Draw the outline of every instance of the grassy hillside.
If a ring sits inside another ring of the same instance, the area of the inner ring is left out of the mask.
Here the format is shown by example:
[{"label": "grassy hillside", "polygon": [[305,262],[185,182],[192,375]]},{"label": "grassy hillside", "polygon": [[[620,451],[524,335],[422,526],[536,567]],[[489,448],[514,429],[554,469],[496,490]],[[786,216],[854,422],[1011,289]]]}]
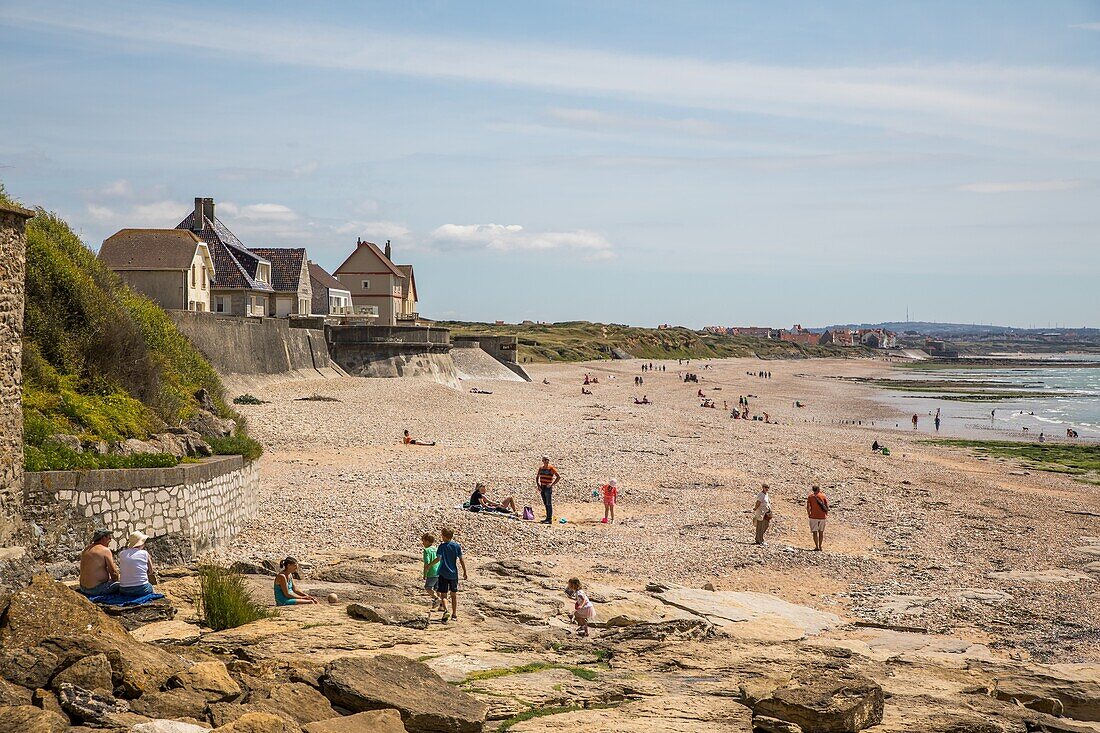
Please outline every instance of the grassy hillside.
[{"label": "grassy hillside", "polygon": [[850,356],[863,353],[862,349],[844,349],[836,347],[806,346],[760,338],[709,334],[685,328],[658,329],[576,321],[547,324],[522,325],[518,324],[496,325],[472,322],[439,322],[438,325],[452,329],[452,335],[492,334],[518,336],[520,358],[535,362],[611,359],[611,348],[618,348],[638,358],[649,359],[686,358],[697,359],[730,357],[801,358],[824,356]]},{"label": "grassy hillside", "polygon": [[[179,425],[200,408],[194,393],[206,388],[223,416],[233,416],[223,400],[223,385],[207,361],[183,337],[160,307],[124,286],[114,273],[105,268],[62,219],[40,208],[27,225],[26,294],[24,325],[24,402],[25,456],[28,469],[75,467],[122,467],[127,461],[90,454],[72,454],[47,439],[54,434],[76,434],[84,440],[112,441],[146,437],[168,425]],[[134,457],[132,464],[164,463],[168,460]],[[13,203],[0,186],[0,201]]]}]

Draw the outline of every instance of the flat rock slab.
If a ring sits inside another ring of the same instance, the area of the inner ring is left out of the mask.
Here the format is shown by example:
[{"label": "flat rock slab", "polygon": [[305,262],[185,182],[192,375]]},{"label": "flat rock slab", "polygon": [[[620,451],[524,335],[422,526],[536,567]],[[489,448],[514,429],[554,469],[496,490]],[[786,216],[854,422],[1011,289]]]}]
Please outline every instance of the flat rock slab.
[{"label": "flat rock slab", "polygon": [[453,683],[464,681],[471,673],[496,669],[516,667],[536,661],[535,657],[519,657],[505,653],[469,651],[442,655],[425,661],[426,665],[448,682]]},{"label": "flat rock slab", "polygon": [[348,615],[359,620],[393,626],[402,626],[414,628],[426,628],[428,624],[428,606],[416,606],[409,604],[397,604],[377,606],[369,606],[353,603],[345,607]]},{"label": "flat rock slab", "polygon": [[771,594],[727,591],[712,591],[683,588],[671,588],[654,594],[658,599],[668,604],[705,618],[727,633],[738,635],[734,625],[745,623],[765,634],[765,638],[784,638],[799,639],[809,635],[815,635],[839,626],[843,623],[837,615],[788,602]]},{"label": "flat rock slab", "polygon": [[406,733],[407,730],[402,721],[400,713],[393,709],[361,712],[356,714],[308,724],[303,727],[304,733]]},{"label": "flat rock slab", "polygon": [[392,708],[399,710],[406,728],[412,733],[480,733],[488,712],[486,705],[446,682],[427,666],[410,658],[397,655],[384,654],[371,658],[343,657],[330,663],[322,680],[322,691],[333,704],[355,712]]},{"label": "flat rock slab", "polygon": [[1063,569],[1050,569],[1035,571],[1013,571],[991,572],[986,575],[990,578],[1014,581],[1048,583],[1059,583],[1083,580],[1094,580],[1089,574]]},{"label": "flat rock slab", "polygon": [[202,635],[199,626],[178,620],[152,622],[131,631],[131,636],[138,641],[149,643],[165,643],[188,644],[197,640]]},{"label": "flat rock slab", "polygon": [[464,686],[472,696],[484,701],[489,709],[488,716],[489,720],[503,720],[530,709],[569,706],[587,706],[618,701],[624,699],[624,691],[621,686],[599,680],[583,680],[566,669],[552,668],[527,673],[506,675],[483,680],[475,680]]},{"label": "flat rock slab", "polygon": [[613,708],[594,708],[533,718],[516,724],[509,729],[511,733],[535,733],[546,731],[597,733],[725,733],[751,730],[751,713],[749,709],[731,700],[709,696],[661,696],[661,697],[629,702]]},{"label": "flat rock slab", "polygon": [[1050,665],[1034,665],[1024,669],[1014,669],[996,677],[996,683],[992,693],[999,699],[1020,704],[1033,710],[1081,721],[1100,722],[1100,664],[1054,664]]}]

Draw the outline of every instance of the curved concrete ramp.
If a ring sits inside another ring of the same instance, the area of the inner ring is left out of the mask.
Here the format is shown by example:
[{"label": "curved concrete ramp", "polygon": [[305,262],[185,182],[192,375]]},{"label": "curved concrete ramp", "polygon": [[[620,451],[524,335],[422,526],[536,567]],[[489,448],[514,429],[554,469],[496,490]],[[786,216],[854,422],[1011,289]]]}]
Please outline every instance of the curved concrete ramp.
[{"label": "curved concrete ramp", "polygon": [[459,379],[464,380],[487,380],[526,381],[480,348],[453,348],[451,354]]}]

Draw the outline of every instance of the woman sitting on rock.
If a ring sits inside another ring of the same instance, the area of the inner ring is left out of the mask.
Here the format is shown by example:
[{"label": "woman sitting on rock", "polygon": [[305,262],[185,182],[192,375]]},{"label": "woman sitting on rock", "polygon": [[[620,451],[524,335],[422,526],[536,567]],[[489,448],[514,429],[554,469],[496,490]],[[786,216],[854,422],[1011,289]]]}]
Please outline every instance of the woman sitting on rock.
[{"label": "woman sitting on rock", "polygon": [[134,531],[128,536],[127,547],[118,552],[119,577],[119,587],[118,591],[121,595],[133,598],[149,595],[155,592],[152,582],[157,580],[151,557],[145,547],[148,536],[139,531]]},{"label": "woman sitting on rock", "polygon": [[280,572],[276,577],[274,583],[274,593],[277,606],[304,604],[315,604],[319,602],[309,594],[297,592],[294,587],[294,574],[298,572],[299,567],[296,559],[289,556],[280,562]]}]

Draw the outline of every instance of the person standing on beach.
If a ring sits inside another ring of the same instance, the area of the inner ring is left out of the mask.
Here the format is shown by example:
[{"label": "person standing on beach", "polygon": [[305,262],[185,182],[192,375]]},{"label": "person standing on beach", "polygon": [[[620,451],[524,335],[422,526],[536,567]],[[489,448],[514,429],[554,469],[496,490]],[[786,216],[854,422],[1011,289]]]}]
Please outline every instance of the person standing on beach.
[{"label": "person standing on beach", "polygon": [[829,509],[828,499],[816,484],[807,498],[806,503],[810,529],[815,546],[815,551],[822,551],[825,526]]},{"label": "person standing on beach", "polygon": [[536,479],[537,485],[539,489],[546,513],[546,519],[540,523],[551,525],[553,521],[553,513],[552,494],[554,486],[560,481],[560,475],[554,466],[551,466],[549,455],[542,455],[542,466],[537,470]]},{"label": "person standing on beach", "polygon": [[755,544],[760,545],[765,545],[764,537],[769,527],[772,516],[771,506],[769,494],[769,485],[764,483],[756,497],[754,508]]},{"label": "person standing on beach", "polygon": [[912,420],[913,429],[916,430],[918,426],[918,415],[913,413]]}]

